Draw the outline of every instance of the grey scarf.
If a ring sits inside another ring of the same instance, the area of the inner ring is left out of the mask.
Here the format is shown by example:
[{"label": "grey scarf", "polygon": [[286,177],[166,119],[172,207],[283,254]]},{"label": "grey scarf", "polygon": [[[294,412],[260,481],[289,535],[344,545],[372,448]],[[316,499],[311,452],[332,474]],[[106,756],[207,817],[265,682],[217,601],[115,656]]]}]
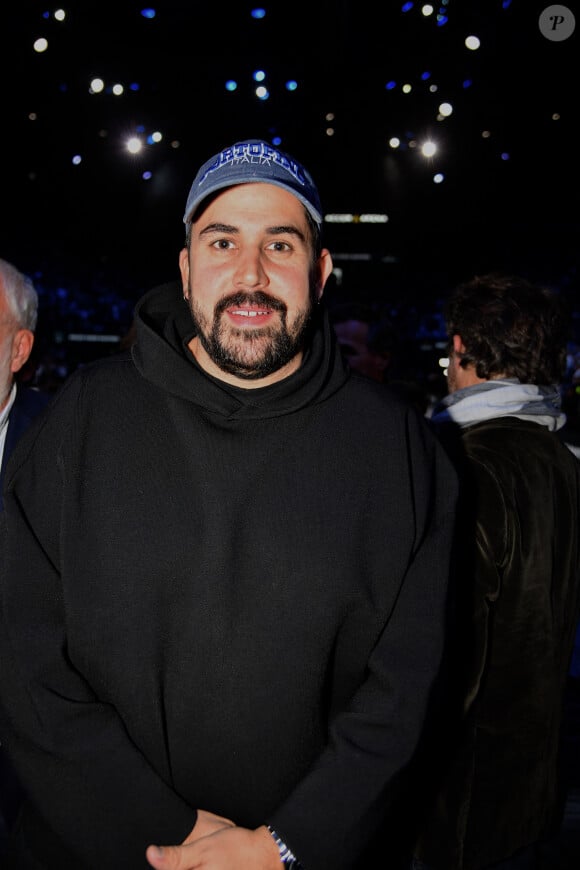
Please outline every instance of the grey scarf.
[{"label": "grey scarf", "polygon": [[509,416],[535,422],[546,427],[553,432],[563,427],[567,417],[561,410],[561,395],[557,385],[547,386],[539,386],[531,384],[522,384],[515,378],[488,381],[455,391],[441,400],[434,409],[432,416],[434,422],[440,423],[452,420],[462,428],[490,419]]}]

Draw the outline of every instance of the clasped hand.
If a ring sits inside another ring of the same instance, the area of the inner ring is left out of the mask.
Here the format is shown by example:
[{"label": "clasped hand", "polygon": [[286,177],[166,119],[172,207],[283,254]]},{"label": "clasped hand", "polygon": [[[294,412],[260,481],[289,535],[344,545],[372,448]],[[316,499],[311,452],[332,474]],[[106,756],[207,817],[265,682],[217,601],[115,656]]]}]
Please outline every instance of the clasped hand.
[{"label": "clasped hand", "polygon": [[146,851],[146,858],[150,865],[157,870],[230,870],[280,870],[281,863],[277,846],[266,827],[262,826],[254,830],[238,827],[230,820],[204,810],[198,810],[197,822],[191,832],[181,845],[150,845]]}]

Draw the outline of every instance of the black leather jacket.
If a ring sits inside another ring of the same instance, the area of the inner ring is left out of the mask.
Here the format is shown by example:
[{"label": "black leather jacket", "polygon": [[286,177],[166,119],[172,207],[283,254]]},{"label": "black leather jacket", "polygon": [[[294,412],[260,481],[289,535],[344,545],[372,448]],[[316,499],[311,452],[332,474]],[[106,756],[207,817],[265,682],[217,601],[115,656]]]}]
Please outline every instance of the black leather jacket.
[{"label": "black leather jacket", "polygon": [[415,853],[431,866],[448,870],[475,870],[508,857],[517,850],[547,835],[558,821],[558,750],[563,698],[580,607],[580,462],[556,435],[540,424],[506,416],[461,429],[462,456],[456,456],[463,486],[459,568],[456,593],[458,637],[452,655],[461,689],[454,699],[462,704],[460,729],[446,728],[450,755],[434,754],[442,764],[436,773],[436,795]]}]

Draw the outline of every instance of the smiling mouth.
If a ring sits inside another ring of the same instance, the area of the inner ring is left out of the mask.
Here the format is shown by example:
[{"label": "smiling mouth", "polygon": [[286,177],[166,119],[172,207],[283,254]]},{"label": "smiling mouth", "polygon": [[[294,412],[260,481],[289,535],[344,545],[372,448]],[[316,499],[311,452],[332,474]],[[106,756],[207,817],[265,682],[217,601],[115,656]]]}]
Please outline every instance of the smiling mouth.
[{"label": "smiling mouth", "polygon": [[253,329],[265,326],[271,322],[275,309],[270,306],[261,306],[255,303],[252,305],[238,303],[229,306],[225,310],[229,320],[232,324],[239,328]]},{"label": "smiling mouth", "polygon": [[271,313],[270,309],[259,309],[231,308],[228,312],[234,316],[239,316],[251,318],[255,317],[266,316]]}]

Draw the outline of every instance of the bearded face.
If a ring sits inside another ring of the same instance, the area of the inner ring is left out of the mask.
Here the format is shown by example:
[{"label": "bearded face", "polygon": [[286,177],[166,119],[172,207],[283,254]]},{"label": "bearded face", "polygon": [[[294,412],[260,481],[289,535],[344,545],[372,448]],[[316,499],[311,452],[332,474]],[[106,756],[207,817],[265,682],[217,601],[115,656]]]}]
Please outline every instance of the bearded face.
[{"label": "bearded face", "polygon": [[326,248],[314,254],[314,241],[306,207],[291,193],[269,183],[246,183],[227,188],[211,198],[191,224],[188,245],[180,254],[182,284],[197,332],[189,346],[199,364],[215,376],[230,381],[273,382],[287,376],[299,366],[315,306],[332,269],[332,260]]},{"label": "bearded face", "polygon": [[305,342],[314,305],[314,292],[310,293],[308,302],[289,319],[287,306],[284,302],[261,290],[254,293],[240,292],[224,297],[217,302],[211,316],[207,316],[190,292],[188,296],[191,313],[198,336],[207,354],[220,369],[243,379],[260,379],[284,367],[300,352]]}]

